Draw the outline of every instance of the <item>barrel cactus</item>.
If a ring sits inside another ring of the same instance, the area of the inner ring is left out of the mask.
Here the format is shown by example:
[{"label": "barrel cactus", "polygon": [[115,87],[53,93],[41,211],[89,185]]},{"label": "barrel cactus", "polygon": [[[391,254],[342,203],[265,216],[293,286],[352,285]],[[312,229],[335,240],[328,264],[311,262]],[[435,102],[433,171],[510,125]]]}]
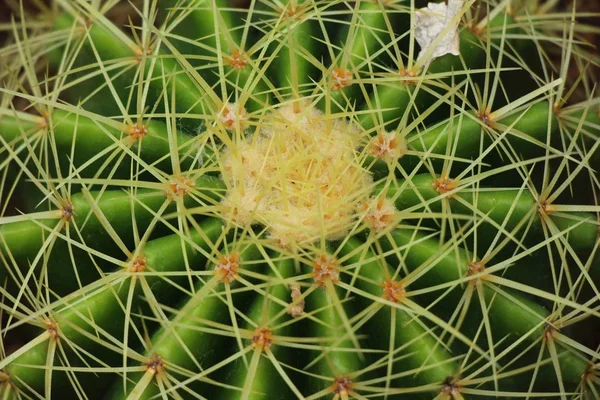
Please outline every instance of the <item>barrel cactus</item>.
[{"label": "barrel cactus", "polygon": [[596,29],[579,22],[578,8],[556,9],[558,1],[449,0],[441,3],[387,0],[331,1],[309,0],[253,1],[243,5],[220,0],[103,1],[61,0],[14,5],[14,18],[3,25],[8,37],[0,52],[0,194],[1,324],[0,391],[4,398],[79,398],[330,399],[600,398],[600,296],[599,217],[600,117],[593,76],[597,55],[581,36]]}]

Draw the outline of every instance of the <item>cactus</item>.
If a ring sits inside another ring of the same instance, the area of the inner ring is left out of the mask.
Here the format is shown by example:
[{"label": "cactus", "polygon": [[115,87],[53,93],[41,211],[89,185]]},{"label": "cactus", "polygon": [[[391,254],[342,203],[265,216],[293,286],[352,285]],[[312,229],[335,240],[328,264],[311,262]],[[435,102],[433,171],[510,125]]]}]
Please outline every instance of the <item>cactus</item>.
[{"label": "cactus", "polygon": [[6,26],[9,38],[0,51],[0,176],[0,240],[1,314],[0,390],[4,399],[33,398],[367,399],[600,398],[600,233],[597,171],[600,166],[600,115],[589,63],[598,57],[578,36],[595,29],[577,21],[578,9],[559,10],[554,1],[449,0],[446,5],[417,1],[254,1],[240,9],[224,0],[179,0],[124,2],[61,0],[35,11],[21,6]]}]

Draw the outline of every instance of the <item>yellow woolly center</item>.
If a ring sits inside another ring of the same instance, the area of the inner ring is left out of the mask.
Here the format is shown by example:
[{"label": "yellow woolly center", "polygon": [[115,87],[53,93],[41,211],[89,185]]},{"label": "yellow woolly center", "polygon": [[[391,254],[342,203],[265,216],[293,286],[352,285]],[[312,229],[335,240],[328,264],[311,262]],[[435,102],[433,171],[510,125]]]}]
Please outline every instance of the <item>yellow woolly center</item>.
[{"label": "yellow woolly center", "polygon": [[358,127],[341,119],[329,119],[314,107],[304,106],[297,114],[291,105],[285,105],[274,110],[260,123],[261,129],[225,151],[223,155],[223,178],[229,188],[223,203],[229,218],[242,225],[256,223],[265,225],[271,237],[284,247],[311,243],[322,237],[329,240],[340,238],[348,232],[357,215],[358,206],[366,200],[371,190],[371,174],[361,166],[361,154],[357,150],[363,145]]}]

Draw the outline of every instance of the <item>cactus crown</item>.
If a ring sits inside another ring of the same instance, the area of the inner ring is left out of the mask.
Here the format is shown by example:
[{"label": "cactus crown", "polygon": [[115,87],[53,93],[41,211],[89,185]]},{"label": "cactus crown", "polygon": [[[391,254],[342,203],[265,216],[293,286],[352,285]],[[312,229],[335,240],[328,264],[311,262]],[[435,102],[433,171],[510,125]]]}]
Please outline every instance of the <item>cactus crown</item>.
[{"label": "cactus crown", "polygon": [[600,382],[600,283],[598,182],[600,121],[593,66],[599,59],[583,38],[597,29],[582,22],[577,7],[562,12],[554,1],[450,0],[436,4],[419,1],[253,1],[240,9],[223,0],[141,0],[136,2],[59,0],[14,8],[16,18],[1,26],[9,35],[0,52],[0,255],[1,301],[0,391],[5,398],[239,398],[243,399],[488,398],[598,398]]}]

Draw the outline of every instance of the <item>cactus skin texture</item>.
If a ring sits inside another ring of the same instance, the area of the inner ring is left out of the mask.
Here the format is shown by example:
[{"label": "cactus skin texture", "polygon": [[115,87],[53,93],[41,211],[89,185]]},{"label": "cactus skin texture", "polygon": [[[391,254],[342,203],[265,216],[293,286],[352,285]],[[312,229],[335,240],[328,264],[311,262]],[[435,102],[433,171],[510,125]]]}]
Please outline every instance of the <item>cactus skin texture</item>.
[{"label": "cactus skin texture", "polygon": [[415,43],[417,11],[428,4],[418,1],[255,1],[240,9],[224,0],[105,1],[57,0],[35,12],[25,7],[8,26],[8,41],[0,50],[0,275],[1,313],[0,392],[2,398],[179,399],[478,399],[493,398],[600,399],[600,181],[600,111],[587,61],[599,58],[578,36],[592,28],[579,22],[577,9],[555,10],[553,1],[448,1],[458,12],[437,42],[456,27],[459,55],[446,54],[434,59]]}]

